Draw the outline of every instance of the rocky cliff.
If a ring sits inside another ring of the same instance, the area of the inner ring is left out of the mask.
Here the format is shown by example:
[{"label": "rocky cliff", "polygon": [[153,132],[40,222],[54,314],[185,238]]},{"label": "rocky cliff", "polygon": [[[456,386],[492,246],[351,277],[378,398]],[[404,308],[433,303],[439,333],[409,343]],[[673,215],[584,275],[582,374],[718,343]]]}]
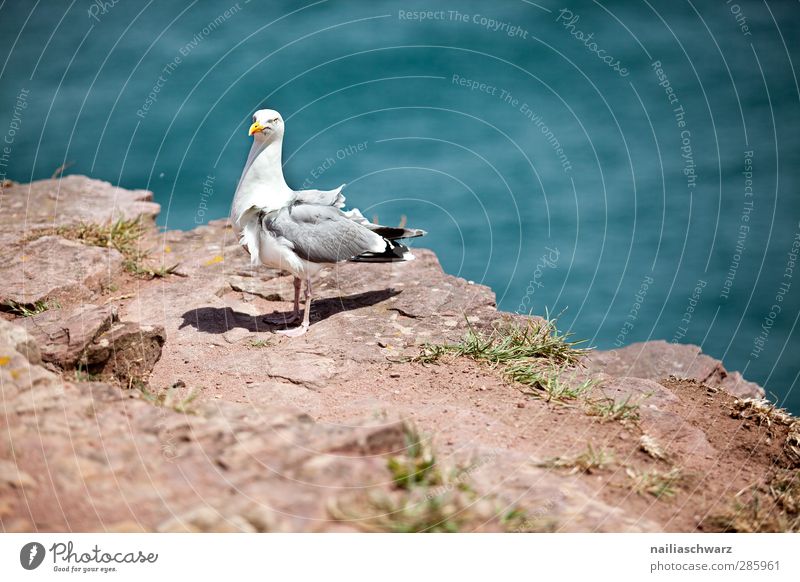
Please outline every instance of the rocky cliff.
[{"label": "rocky cliff", "polygon": [[799,444],[796,421],[760,399],[764,391],[692,346],[653,342],[588,355],[558,382],[575,387],[561,398],[510,379],[499,366],[466,356],[444,355],[435,362],[419,358],[422,347],[458,343],[468,333],[486,338],[501,326],[543,326],[542,320],[497,312],[492,290],[445,274],[432,252],[418,248],[416,261],[393,265],[346,264],[330,269],[318,282],[310,333],[294,340],[275,334],[262,315],[290,310],[291,279],[277,272],[252,269],[223,220],[185,232],[159,232],[153,224],[159,208],[148,191],[128,191],[80,175],[26,184],[4,184],[1,201],[0,322],[0,523],[4,531],[496,531],[606,531],[783,530],[797,527],[797,504],[792,505]]}]

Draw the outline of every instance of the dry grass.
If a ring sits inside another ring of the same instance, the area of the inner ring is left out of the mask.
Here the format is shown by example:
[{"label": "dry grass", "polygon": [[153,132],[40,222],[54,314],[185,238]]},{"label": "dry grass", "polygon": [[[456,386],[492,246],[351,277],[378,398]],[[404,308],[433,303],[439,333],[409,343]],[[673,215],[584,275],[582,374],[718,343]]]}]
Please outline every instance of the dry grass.
[{"label": "dry grass", "polygon": [[767,478],[765,483],[747,489],[741,492],[729,510],[708,520],[708,524],[711,528],[726,532],[757,533],[800,532],[800,471],[796,470],[779,469]]},{"label": "dry grass", "polygon": [[782,426],[788,429],[783,446],[783,451],[792,466],[800,466],[800,420],[784,409],[778,407],[774,404],[765,399],[747,398],[743,399],[736,399],[732,407],[731,417],[749,420],[760,426],[765,426],[768,430],[769,436],[773,437],[773,429],[778,426]]},{"label": "dry grass", "polygon": [[143,384],[138,386],[144,400],[156,406],[169,409],[182,414],[197,414],[197,410],[192,405],[199,395],[199,391],[194,390],[182,397],[178,396],[178,386],[173,386],[159,393],[154,393],[150,391]]},{"label": "dry grass", "polygon": [[614,463],[614,458],[612,454],[602,449],[595,449],[590,443],[585,451],[573,457],[556,457],[537,464],[537,466],[548,468],[557,468],[570,469],[570,474],[583,473],[590,474],[607,468]]},{"label": "dry grass", "polygon": [[639,471],[629,466],[625,471],[630,479],[630,487],[636,493],[641,495],[646,494],[650,494],[657,498],[663,498],[672,497],[677,493],[678,488],[684,477],[680,468],[674,467],[667,471],[651,470]]},{"label": "dry grass", "polygon": [[56,228],[36,232],[26,240],[30,240],[50,234],[54,234],[70,240],[78,241],[88,245],[115,249],[123,255],[124,259],[123,265],[126,271],[138,277],[149,279],[163,277],[176,273],[178,265],[155,267],[147,264],[150,257],[150,251],[141,248],[141,240],[148,229],[139,218],[133,220],[121,218],[116,221],[105,224],[90,223],[62,226]]},{"label": "dry grass", "polygon": [[776,424],[788,426],[794,423],[796,420],[791,414],[765,399],[749,398],[736,399],[733,405],[731,415],[735,418],[751,420],[760,426],[765,426],[769,428]]},{"label": "dry grass", "polygon": [[593,399],[588,402],[588,406],[587,413],[591,416],[596,416],[605,421],[638,422],[640,417],[639,412],[639,403],[630,403],[630,396],[624,400],[618,402],[614,398],[606,397],[598,399]]},{"label": "dry grass", "polygon": [[667,455],[655,438],[647,434],[643,434],[640,438],[639,444],[642,451],[643,451],[655,460],[666,461],[667,459]]}]

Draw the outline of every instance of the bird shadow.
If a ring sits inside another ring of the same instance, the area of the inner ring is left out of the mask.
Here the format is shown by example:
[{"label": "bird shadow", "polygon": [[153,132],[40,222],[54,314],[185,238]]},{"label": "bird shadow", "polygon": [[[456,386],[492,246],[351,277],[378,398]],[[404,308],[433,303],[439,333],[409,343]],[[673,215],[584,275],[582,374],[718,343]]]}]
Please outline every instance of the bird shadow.
[{"label": "bird shadow", "polygon": [[[217,307],[200,307],[186,312],[182,315],[183,321],[179,328],[193,327],[202,332],[214,334],[223,334],[235,328],[243,328],[251,332],[263,332],[286,327],[282,324],[267,323],[264,319],[264,315],[275,317],[285,316],[287,320],[292,315],[292,311],[278,312],[274,314],[263,314],[255,316],[235,311],[230,307],[221,308]],[[346,296],[316,299],[312,302],[311,313],[311,324],[316,323],[339,313],[375,305],[399,294],[401,291],[393,289],[386,289],[378,291],[369,291]]]}]

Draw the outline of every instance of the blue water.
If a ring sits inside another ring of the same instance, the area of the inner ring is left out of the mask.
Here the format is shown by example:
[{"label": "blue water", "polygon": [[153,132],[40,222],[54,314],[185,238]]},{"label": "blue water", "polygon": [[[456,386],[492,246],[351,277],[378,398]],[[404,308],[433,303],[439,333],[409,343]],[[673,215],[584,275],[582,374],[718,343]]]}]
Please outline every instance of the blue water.
[{"label": "blue water", "polygon": [[[12,140],[0,171],[19,181],[48,177],[64,162],[71,162],[68,173],[85,173],[129,188],[150,188],[163,206],[162,225],[183,230],[225,215],[250,143],[246,133],[252,111],[267,105],[286,117],[285,170],[291,184],[330,188],[347,181],[348,201],[385,223],[407,221],[430,232],[423,244],[436,250],[446,271],[493,287],[504,310],[561,313],[560,324],[602,348],[655,338],[694,343],[763,386],[791,409],[800,411],[797,319],[800,315],[800,273],[793,264],[793,244],[800,231],[798,122],[800,91],[793,63],[799,63],[800,11],[795,3],[759,2],[472,2],[190,2],[28,2],[8,0],[0,5],[0,133]],[[421,21],[413,11],[436,11]],[[202,194],[210,175],[213,193]]]}]

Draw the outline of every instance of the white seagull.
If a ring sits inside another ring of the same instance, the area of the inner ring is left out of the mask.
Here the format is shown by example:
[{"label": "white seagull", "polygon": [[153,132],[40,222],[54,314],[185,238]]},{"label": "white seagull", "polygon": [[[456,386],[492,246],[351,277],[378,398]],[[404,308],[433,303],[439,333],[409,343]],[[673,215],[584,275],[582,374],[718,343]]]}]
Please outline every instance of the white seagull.
[{"label": "white seagull", "polygon": [[299,299],[302,279],[306,282],[305,309],[302,322],[298,327],[278,331],[286,335],[298,337],[309,329],[312,294],[311,277],[328,265],[345,261],[378,262],[408,261],[414,258],[407,247],[395,241],[400,239],[423,236],[426,231],[372,224],[356,209],[343,211],[345,199],[341,192],[344,185],[332,190],[293,190],[285,182],[282,167],[282,144],[284,133],[284,122],[278,111],[263,109],[255,113],[249,131],[254,140],[232,203],[231,219],[242,246],[249,252],[253,266],[260,264],[290,272],[294,277],[294,308],[291,318],[268,321],[272,323],[293,322],[300,318]]}]

